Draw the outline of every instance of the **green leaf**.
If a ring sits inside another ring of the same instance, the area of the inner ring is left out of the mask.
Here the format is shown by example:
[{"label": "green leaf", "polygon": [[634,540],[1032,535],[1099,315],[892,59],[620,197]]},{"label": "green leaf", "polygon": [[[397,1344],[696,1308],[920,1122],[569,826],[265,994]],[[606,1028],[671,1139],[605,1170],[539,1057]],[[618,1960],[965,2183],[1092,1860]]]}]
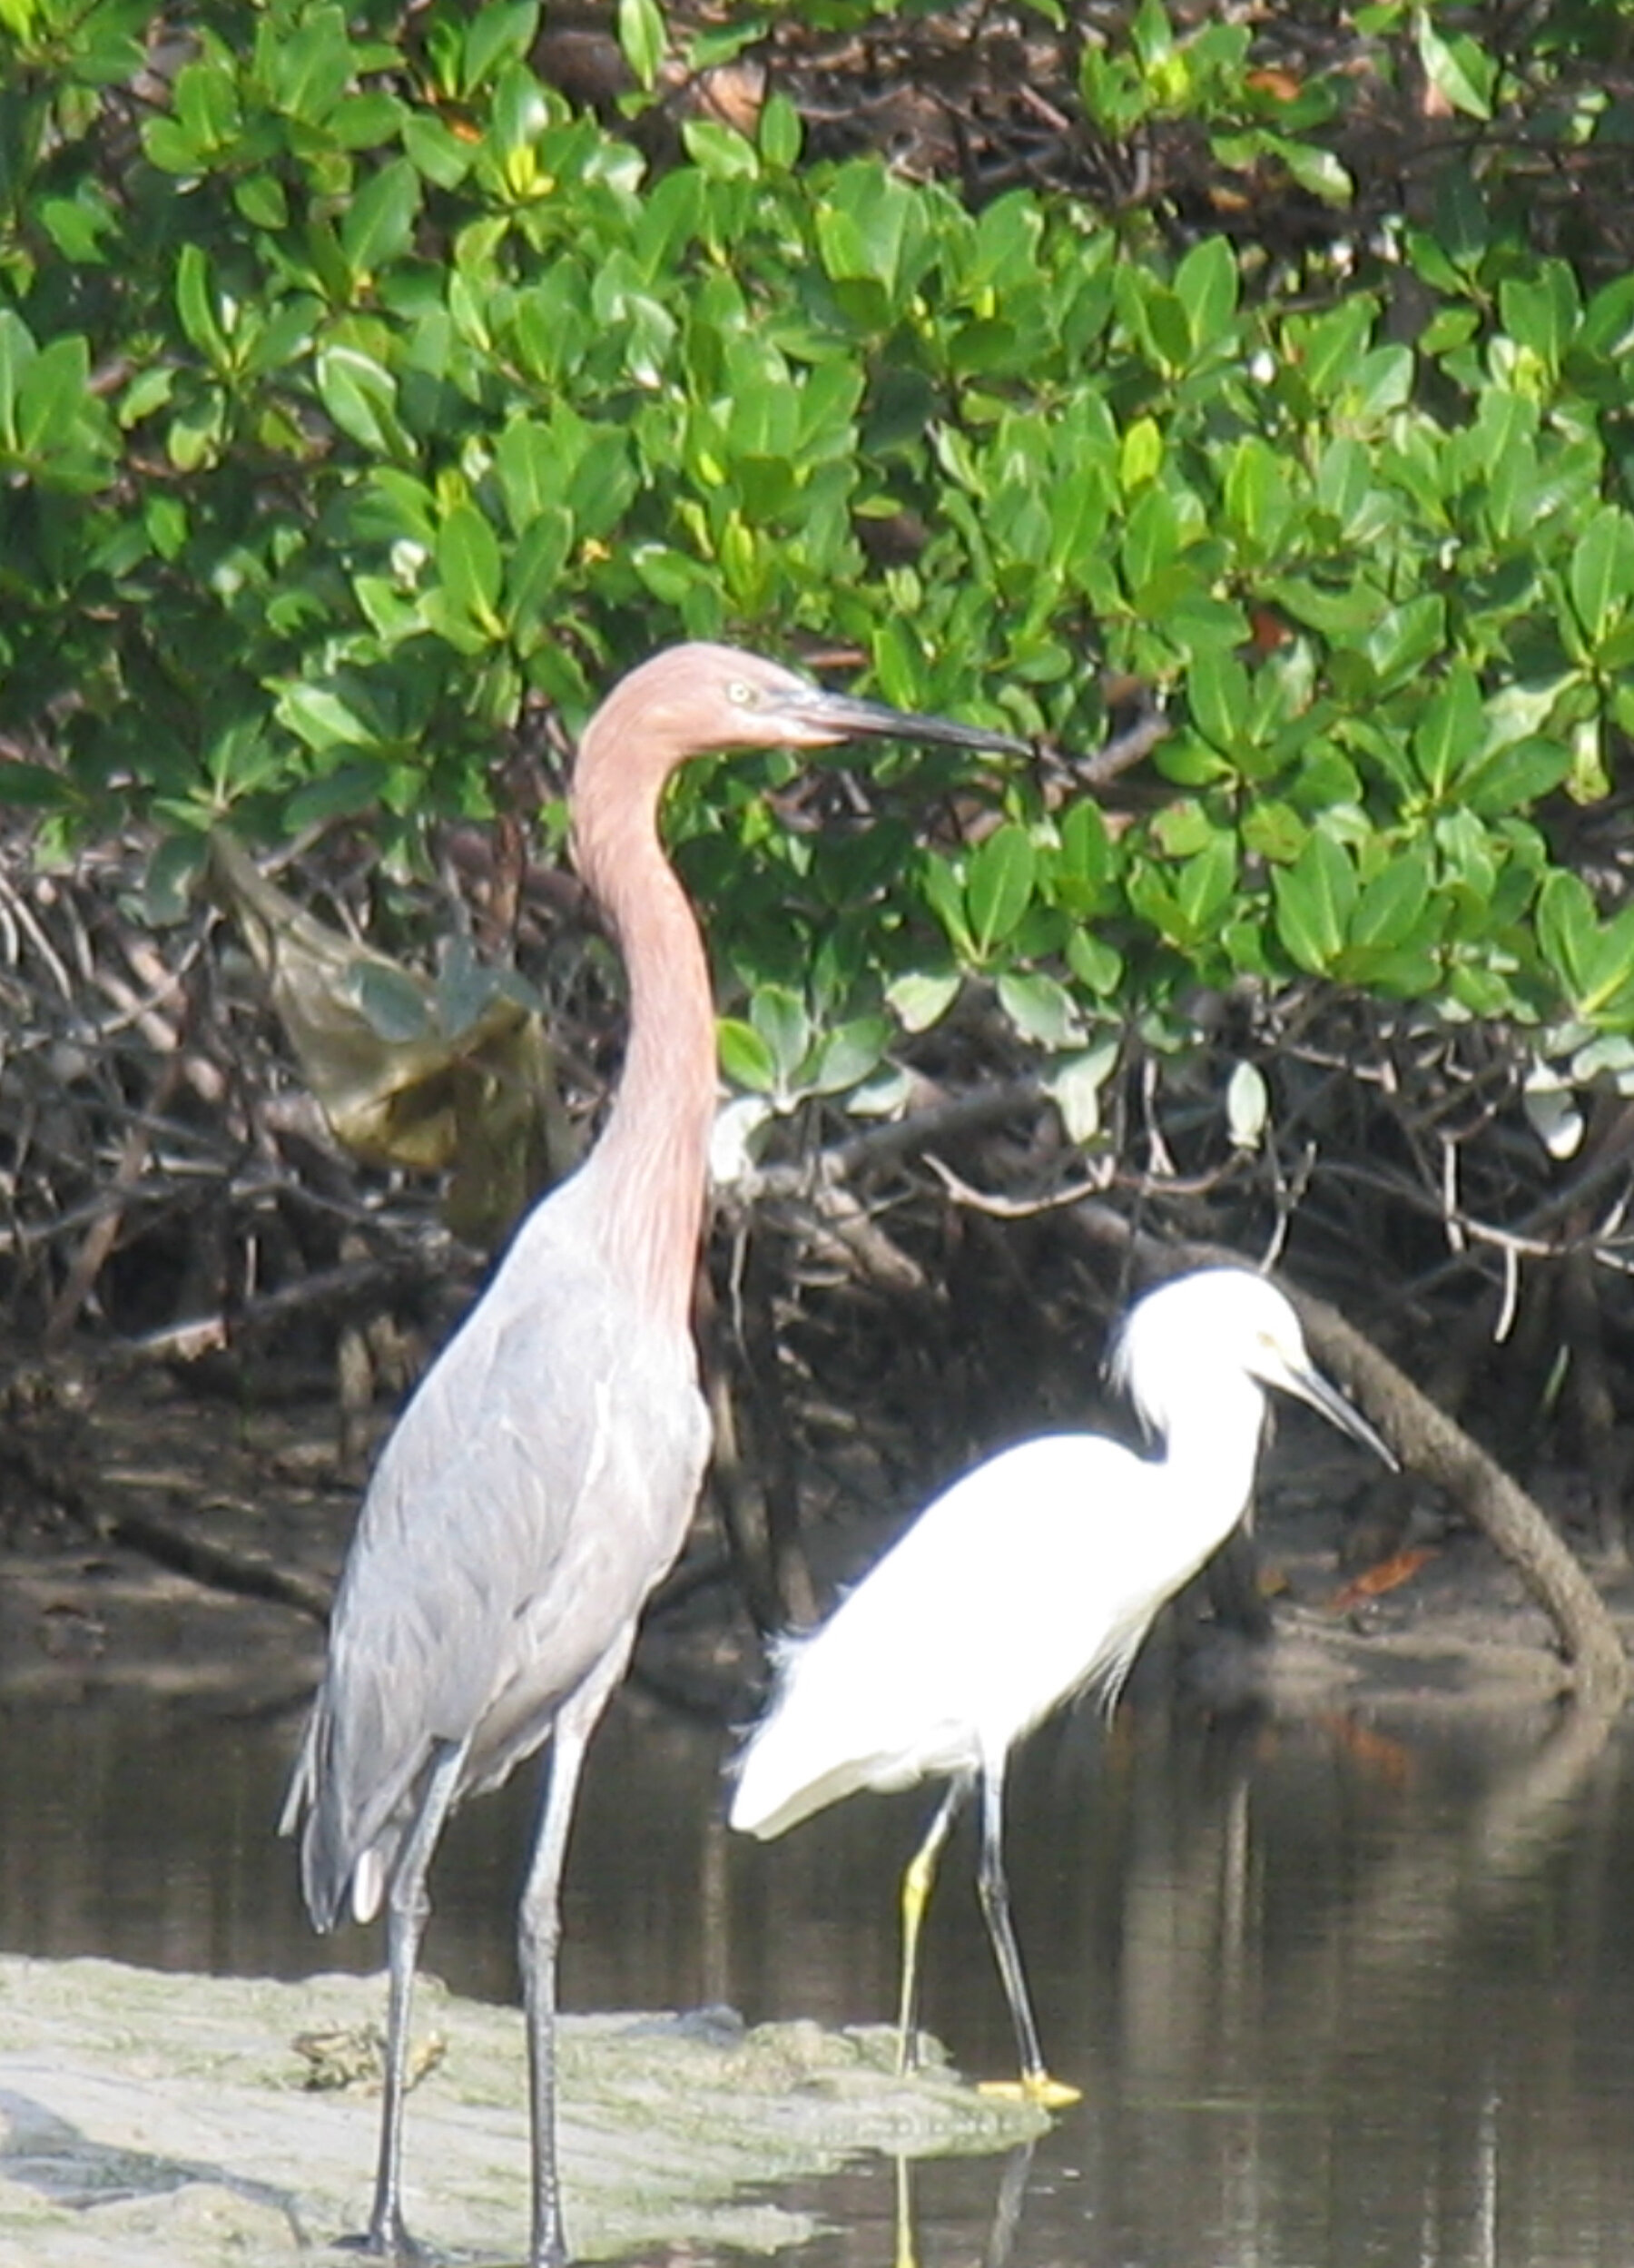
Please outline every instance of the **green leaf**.
[{"label": "green leaf", "polygon": [[1083,1025],[1070,994],[1058,980],[1042,971],[1026,972],[1006,971],[998,977],[997,991],[1000,1006],[1021,1039],[1053,1050],[1081,1044],[1085,1036]]},{"label": "green leaf", "polygon": [[1484,742],[1487,727],[1479,685],[1467,665],[1456,664],[1427,704],[1413,739],[1413,760],[1429,794],[1439,801],[1477,755]]},{"label": "green leaf", "polygon": [[1524,811],[1564,784],[1571,765],[1570,749],[1563,741],[1538,736],[1510,744],[1481,758],[1459,782],[1459,799],[1468,809],[1485,817],[1497,817]]},{"label": "green leaf", "polygon": [[1049,893],[1054,902],[1080,920],[1098,912],[1107,897],[1115,863],[1113,845],[1098,804],[1087,795],[1073,803],[1059,823],[1059,853],[1050,883]]},{"label": "green leaf", "polygon": [[1180,530],[1174,503],[1164,488],[1155,486],[1147,488],[1127,517],[1120,550],[1120,564],[1129,598],[1142,613],[1151,613],[1156,599],[1151,587],[1174,560],[1180,547]]},{"label": "green leaf", "polygon": [[405,153],[424,179],[447,191],[458,186],[470,170],[475,154],[472,145],[460,140],[444,121],[422,111],[411,112],[404,120],[401,135]]},{"label": "green leaf", "polygon": [[790,987],[765,983],[756,988],[750,1008],[750,1021],[770,1051],[780,1091],[788,1090],[811,1050],[812,1038],[811,1021],[803,999]]},{"label": "green leaf", "polygon": [[1428,81],[1451,106],[1463,114],[1483,120],[1490,119],[1498,65],[1471,37],[1460,34],[1445,40],[1435,28],[1429,7],[1415,12],[1414,32],[1420,60]]},{"label": "green leaf", "polygon": [[1316,401],[1330,401],[1351,379],[1372,334],[1378,313],[1376,303],[1366,294],[1356,294],[1318,317],[1295,319],[1288,324],[1288,337],[1301,376]]},{"label": "green leaf", "polygon": [[1256,798],[1244,814],[1241,829],[1243,848],[1249,855],[1264,858],[1278,864],[1292,863],[1304,846],[1310,829],[1291,805],[1274,798],[1263,796]]},{"label": "green leaf", "polygon": [[1415,851],[1392,860],[1363,891],[1348,924],[1349,940],[1353,947],[1395,950],[1406,944],[1422,920],[1430,899],[1430,863],[1426,853]]},{"label": "green leaf", "polygon": [[1588,981],[1577,1001],[1579,1012],[1587,1018],[1606,1021],[1625,1026],[1634,1020],[1634,905],[1629,905],[1599,929]]},{"label": "green leaf", "polygon": [[177,260],[175,293],[178,311],[186,338],[212,367],[219,370],[226,366],[229,357],[228,341],[219,321],[210,284],[208,257],[198,244],[190,241],[182,246]]},{"label": "green leaf", "polygon": [[1201,801],[1190,796],[1175,801],[1155,814],[1150,823],[1150,839],[1164,858],[1176,860],[1192,857],[1213,843],[1216,831],[1215,820]]},{"label": "green leaf", "polygon": [[686,119],[683,123],[683,141],[689,159],[711,182],[723,182],[756,180],[760,173],[760,159],[753,143],[730,125],[709,119]]},{"label": "green leaf", "polygon": [[982,961],[1014,931],[1032,900],[1038,872],[1038,852],[1025,827],[1010,823],[1000,826],[973,851],[968,864],[964,895],[976,957]]},{"label": "green leaf", "polygon": [[16,402],[23,376],[37,357],[38,350],[31,331],[11,308],[0,307],[0,447],[15,453],[17,447]]},{"label": "green leaf", "polygon": [[965,962],[979,958],[966,908],[966,895],[963,884],[952,863],[932,853],[926,857],[921,871],[923,897],[944,928],[958,957]]},{"label": "green leaf", "polygon": [[1221,918],[1235,891],[1237,873],[1236,847],[1230,833],[1222,830],[1199,852],[1183,864],[1175,881],[1175,897],[1182,914],[1193,932],[1200,938]]},{"label": "green leaf", "polygon": [[1625,1028],[1634,1021],[1634,904],[1628,905],[1602,925],[1586,885],[1574,874],[1559,869],[1548,877],[1540,893],[1535,924],[1540,946],[1559,978],[1576,1015],[1587,1021],[1600,1021]]},{"label": "green leaf", "polygon": [[1552,376],[1558,373],[1581,317],[1581,301],[1574,273],[1565,261],[1549,258],[1541,262],[1535,275],[1506,277],[1499,285],[1499,309],[1505,329],[1511,337],[1536,355]]},{"label": "green leaf", "polygon": [[1248,436],[1232,449],[1226,460],[1225,499],[1227,514],[1235,523],[1251,551],[1265,559],[1278,548],[1293,508],[1283,457],[1258,436]]},{"label": "green leaf", "polygon": [[319,349],[315,371],[319,398],[338,429],[372,453],[407,459],[413,455],[398,419],[396,381],[377,361],[356,347],[331,345]]},{"label": "green leaf", "polygon": [[342,217],[339,242],[355,287],[369,281],[409,249],[421,199],[419,174],[407,157],[396,159],[369,176]]},{"label": "green leaf", "polygon": [[1100,1094],[1119,1060],[1119,1041],[1114,1037],[1066,1058],[1052,1066],[1041,1082],[1060,1110],[1068,1140],[1084,1146],[1095,1139],[1100,1130]]},{"label": "green leaf", "polygon": [[233,186],[234,202],[241,215],[254,226],[278,231],[287,226],[289,218],[288,200],[282,184],[273,174],[258,173],[247,176]]},{"label": "green leaf", "polygon": [[1382,690],[1393,690],[1416,676],[1431,659],[1444,650],[1447,636],[1444,599],[1437,593],[1425,593],[1402,606],[1391,608],[1364,637],[1362,649],[1369,658]]},{"label": "green leaf", "polygon": [[1334,151],[1289,137],[1266,133],[1261,138],[1265,145],[1285,167],[1298,186],[1323,202],[1334,207],[1347,207],[1354,201],[1356,191],[1354,178]]},{"label": "green leaf", "polygon": [[956,971],[938,973],[909,971],[891,981],[884,996],[907,1034],[917,1034],[932,1027],[955,1000],[962,981]]},{"label": "green leaf", "polygon": [[277,698],[276,712],[279,721],[320,754],[340,745],[367,747],[378,744],[378,735],[351,705],[329,686],[298,680],[286,685]]},{"label": "green leaf", "polygon": [[1162,466],[1164,453],[1163,430],[1155,419],[1144,418],[1135,420],[1126,430],[1118,450],[1118,482],[1125,498],[1131,498],[1155,479]]},{"label": "green leaf", "polygon": [[1237,302],[1239,281],[1236,257],[1230,240],[1222,233],[1206,237],[1186,254],[1176,272],[1173,290],[1188,320],[1194,353],[1226,344]]},{"label": "green leaf", "polygon": [[1228,759],[1249,740],[1250,687],[1246,670],[1230,653],[1212,652],[1195,657],[1186,672],[1187,703],[1195,725],[1213,748]]},{"label": "green leaf", "polygon": [[652,93],[666,52],[667,35],[663,14],[655,0],[618,0],[616,20],[618,43],[625,58],[643,91]]},{"label": "green leaf", "polygon": [[105,194],[96,183],[82,183],[74,198],[45,197],[35,207],[38,221],[64,259],[77,265],[105,266],[108,257],[102,240],[116,229],[116,220]]},{"label": "green leaf", "polygon": [[559,446],[549,428],[523,416],[507,424],[495,446],[495,465],[513,533],[519,535],[543,510],[561,504],[564,483]]},{"label": "green leaf", "polygon": [[107,449],[109,419],[102,404],[90,392],[89,344],[82,335],[68,333],[54,339],[23,369],[15,389],[15,436],[22,456],[31,460],[34,477],[47,486],[79,488],[99,478],[99,459]]},{"label": "green leaf", "polygon": [[1573,552],[1569,571],[1569,587],[1575,615],[1591,647],[1597,647],[1634,602],[1634,520],[1618,506],[1606,505],[1590,518]]},{"label": "green leaf", "polygon": [[1073,974],[1093,993],[1102,998],[1115,992],[1123,977],[1124,961],[1118,950],[1087,927],[1073,929],[1067,941],[1066,958]]},{"label": "green leaf", "polygon": [[1436,244],[1452,264],[1452,284],[1456,288],[1462,276],[1473,276],[1485,255],[1491,240],[1491,228],[1481,188],[1466,165],[1457,161],[1443,164],[1436,176],[1434,201],[1434,232]]},{"label": "green leaf", "polygon": [[440,581],[454,606],[493,636],[503,630],[497,613],[504,580],[504,562],[497,539],[485,516],[472,505],[457,505],[446,517],[439,530],[437,546],[437,563]]},{"label": "green leaf", "polygon": [[762,1035],[744,1021],[723,1017],[716,1020],[717,1050],[722,1069],[730,1083],[755,1093],[771,1094],[777,1086],[776,1066],[771,1049]]},{"label": "green leaf", "polygon": [[1141,0],[1129,27],[1131,42],[1143,69],[1149,74],[1166,64],[1174,54],[1175,41],[1171,21],[1161,0]]},{"label": "green leaf", "polygon": [[1564,991],[1574,999],[1587,981],[1594,957],[1597,914],[1589,889],[1577,875],[1559,869],[1549,875],[1540,892],[1534,922],[1540,951],[1561,981]]},{"label": "green leaf", "polygon": [[265,46],[273,105],[307,126],[323,125],[352,80],[354,64],[341,7],[319,7],[292,25],[265,18]]},{"label": "green leaf", "polygon": [[801,1073],[802,1091],[814,1095],[841,1094],[859,1085],[879,1069],[892,1036],[891,1024],[881,1018],[871,1017],[852,1020],[822,1036]]},{"label": "green leaf", "polygon": [[765,100],[759,123],[759,143],[761,155],[768,166],[781,173],[793,169],[799,160],[803,142],[803,126],[798,109],[786,94],[775,91]]},{"label": "green leaf", "polygon": [[507,628],[524,654],[532,650],[536,634],[546,626],[557,600],[564,572],[572,551],[575,531],[572,516],[560,507],[546,507],[530,520],[511,549],[505,575],[505,602]]},{"label": "green leaf", "polygon": [[1290,866],[1275,869],[1272,878],[1278,935],[1291,960],[1312,974],[1325,974],[1338,960],[1344,947],[1348,922],[1357,896],[1356,876],[1347,851],[1321,827],[1314,829],[1302,853]]},{"label": "green leaf", "polygon": [[1401,344],[1388,344],[1373,349],[1363,355],[1342,389],[1337,408],[1340,419],[1365,427],[1377,425],[1393,411],[1405,406],[1412,395],[1414,363],[1412,349]]},{"label": "green leaf", "polygon": [[49,811],[72,804],[74,795],[71,782],[62,771],[46,765],[12,757],[0,765],[0,808],[8,805]]},{"label": "green leaf", "polygon": [[468,96],[495,77],[508,64],[525,63],[538,37],[541,9],[538,0],[487,0],[475,10],[464,32],[460,82],[449,91]]}]

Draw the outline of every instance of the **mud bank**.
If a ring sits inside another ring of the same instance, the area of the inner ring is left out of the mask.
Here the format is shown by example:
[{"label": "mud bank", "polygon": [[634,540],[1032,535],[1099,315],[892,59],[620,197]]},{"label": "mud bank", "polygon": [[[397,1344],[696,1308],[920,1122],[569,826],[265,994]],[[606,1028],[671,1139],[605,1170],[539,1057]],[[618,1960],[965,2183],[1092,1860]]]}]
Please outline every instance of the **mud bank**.
[{"label": "mud bank", "polygon": [[[0,2263],[13,2268],[203,2268],[209,2263],[291,2261],[364,2225],[379,2104],[369,2085],[315,2091],[297,2036],[366,2033],[381,2017],[381,1980],[333,1975],[294,1985],[162,1974],[99,1960],[53,1962],[0,1957]],[[868,2149],[915,2156],[1001,2150],[1047,2125],[1043,2113],[984,2097],[943,2067],[898,2081],[888,2028],[834,2033],[803,2022],[743,2029],[727,2010],[686,2015],[568,2017],[561,2028],[562,2152],[571,2243],[585,2258],[675,2243],[771,2251],[812,2233],[810,2218],[753,2197],[754,2185],[828,2171]],[[427,1979],[416,2034],[441,2040],[441,2056],[410,2096],[407,2207],[417,2235],[448,2253],[518,2258],[528,2222],[522,2029],[516,2012],[457,1999]]]}]

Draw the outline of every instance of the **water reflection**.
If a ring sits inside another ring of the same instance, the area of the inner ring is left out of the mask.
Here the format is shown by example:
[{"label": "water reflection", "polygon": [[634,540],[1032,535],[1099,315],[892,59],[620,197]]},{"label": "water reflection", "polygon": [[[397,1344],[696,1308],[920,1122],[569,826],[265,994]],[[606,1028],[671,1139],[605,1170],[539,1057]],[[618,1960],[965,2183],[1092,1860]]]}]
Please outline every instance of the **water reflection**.
[{"label": "water reflection", "polygon": [[[1003,2159],[989,2225],[980,2254],[981,2268],[1009,2268],[1038,2151],[1037,2142],[1029,2142],[1009,2151]],[[920,2221],[915,2206],[913,2163],[904,2157],[894,2160],[896,2187],[895,2268],[920,2268]]]},{"label": "water reflection", "polygon": [[[984,2160],[911,2169],[912,2255],[919,2268],[1004,2259],[1026,2268],[1068,2258],[1089,2268],[1624,2268],[1634,2204],[1634,1943],[1624,1918],[1634,1808],[1628,1740],[1600,1754],[1573,1727],[1387,1715],[1208,1727],[1127,1711],[1107,1738],[1087,1715],[1045,1732],[1018,1761],[1010,1844],[1016,1902],[1052,2065],[1087,2090],[1024,2167]],[[723,1740],[631,1692],[611,1716],[592,1756],[570,1870],[564,1985],[569,2007],[675,2007],[729,2000],[748,2016],[889,2021],[896,1993],[895,1882],[923,1822],[923,1798],[848,1804],[767,1847],[725,1836],[718,1778]],[[379,1960],[370,1932],[313,1940],[299,1907],[291,1853],[271,1835],[297,1721],[226,1723],[122,1701],[0,1707],[0,1948],[44,1954],[102,1952],[152,1965],[282,1975]],[[428,1962],[459,1989],[502,1999],[514,1992],[510,1928],[533,1800],[526,1783],[456,1820],[438,1876]],[[972,1893],[952,1853],[925,1945],[924,2017],[973,2073],[1007,2074],[1014,2051]],[[806,2193],[837,2231],[801,2256],[812,2268],[884,2268],[902,2253],[896,2169],[882,2160]]]}]

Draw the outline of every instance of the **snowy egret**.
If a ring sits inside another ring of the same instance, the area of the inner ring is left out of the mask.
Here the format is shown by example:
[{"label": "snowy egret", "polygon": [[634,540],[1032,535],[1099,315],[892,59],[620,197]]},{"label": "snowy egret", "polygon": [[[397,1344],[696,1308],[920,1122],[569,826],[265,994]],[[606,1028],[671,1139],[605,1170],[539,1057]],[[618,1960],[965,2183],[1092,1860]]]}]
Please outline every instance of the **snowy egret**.
[{"label": "snowy egret", "polygon": [[1046,2070],[1009,1909],[1002,1847],[1003,1779],[1009,1750],[1073,1693],[1097,1687],[1110,1711],[1157,1612],[1202,1567],[1245,1514],[1252,1489],[1268,1385],[1294,1394],[1393,1465],[1387,1445],[1311,1363],[1293,1307],[1270,1282],[1229,1266],[1195,1272],[1162,1285],[1135,1305],[1116,1343],[1108,1368],[1163,1453],[1147,1460],[1099,1434],[1070,1434],[1031,1438],[987,1460],[932,1502],[816,1633],[786,1644],[773,1704],[742,1755],[731,1826],[770,1839],[857,1789],[895,1791],[930,1776],[952,1781],[903,1879],[899,2066],[908,2066],[914,2036],[920,1928],[940,1851],[960,1805],[979,1780],[982,1795],[979,1895],[1017,2035],[1021,2079],[997,2090],[1055,2105],[1077,2097]]}]

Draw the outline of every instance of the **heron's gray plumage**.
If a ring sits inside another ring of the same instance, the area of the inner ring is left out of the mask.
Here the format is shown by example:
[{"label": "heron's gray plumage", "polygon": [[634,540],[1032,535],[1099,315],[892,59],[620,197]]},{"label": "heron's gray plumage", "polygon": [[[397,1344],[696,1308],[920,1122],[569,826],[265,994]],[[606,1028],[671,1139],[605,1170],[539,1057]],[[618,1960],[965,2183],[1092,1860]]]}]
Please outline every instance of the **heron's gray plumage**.
[{"label": "heron's gray plumage", "polygon": [[[410,1402],[382,1455],[364,1503],[333,1616],[330,1657],[285,1817],[304,1813],[302,1883],[316,1925],[328,1929],[343,1912],[359,1861],[373,1852],[375,1883],[389,1872],[438,1745],[471,1742],[458,1795],[492,1788],[544,1742],[561,1703],[633,1632],[645,1598],[680,1551],[707,1454],[708,1428],[691,1341],[655,1329],[636,1298],[620,1299],[586,1210],[581,1174],[528,1219],[487,1294]],[[618,1507],[617,1524],[583,1516],[599,1499]],[[543,1277],[556,1295],[546,1312],[533,1289]]]},{"label": "heron's gray plumage", "polygon": [[656,808],[666,779],[687,757],[719,748],[823,745],[858,733],[895,733],[1026,751],[1001,736],[832,695],[758,656],[697,643],[657,655],[615,685],[581,736],[570,797],[571,834],[578,872],[622,951],[630,987],[629,1044],[612,1112],[589,1161],[526,1219],[493,1283],[426,1378],[384,1450],[362,1507],[336,1602],[327,1668],[286,1804],[286,1827],[303,1821],[302,1871],[310,1913],[326,1929],[348,1904],[363,1918],[387,1900],[389,2003],[379,2154],[367,2249],[415,2257],[401,2210],[401,2144],[409,2004],[429,1902],[426,1878],[447,1813],[463,1796],[494,1785],[549,1738],[551,1765],[517,1921],[528,2046],[533,2188],[532,2268],[558,2268],[566,2256],[555,2148],[555,2021],[561,1878],[578,1778],[591,1733],[626,1664],[642,1605],[683,1544],[709,1442],[689,1325],[715,1089],[714,1023],[708,970],[695,918],[657,840]]}]

